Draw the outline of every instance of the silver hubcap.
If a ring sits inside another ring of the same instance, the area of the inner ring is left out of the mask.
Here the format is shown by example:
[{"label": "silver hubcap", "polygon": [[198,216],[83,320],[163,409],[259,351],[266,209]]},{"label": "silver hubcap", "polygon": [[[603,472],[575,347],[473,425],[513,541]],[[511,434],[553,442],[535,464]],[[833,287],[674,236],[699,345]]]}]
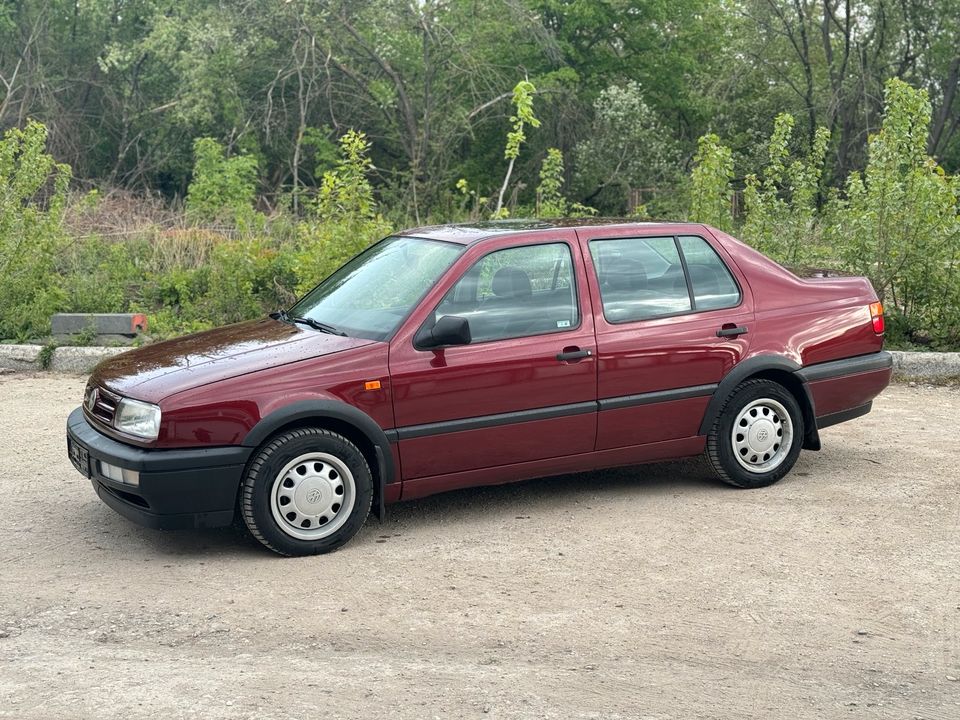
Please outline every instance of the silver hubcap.
[{"label": "silver hubcap", "polygon": [[746,405],[736,417],[731,434],[731,438],[734,455],[741,466],[750,472],[759,474],[769,472],[779,466],[789,453],[793,438],[793,428],[789,413],[780,402],[767,398],[761,398]]},{"label": "silver hubcap", "polygon": [[289,462],[275,478],[271,492],[271,509],[273,517],[282,531],[295,538],[305,540],[317,540],[331,535],[344,524],[351,514],[355,501],[356,493],[353,475],[341,460],[329,454],[316,452],[302,455]]}]

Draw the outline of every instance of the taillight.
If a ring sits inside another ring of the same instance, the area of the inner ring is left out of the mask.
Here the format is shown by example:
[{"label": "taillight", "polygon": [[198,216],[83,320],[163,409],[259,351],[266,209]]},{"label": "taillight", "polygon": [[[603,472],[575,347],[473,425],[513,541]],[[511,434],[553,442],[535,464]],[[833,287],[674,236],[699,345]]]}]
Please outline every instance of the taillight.
[{"label": "taillight", "polygon": [[879,301],[874,303],[871,303],[869,307],[874,331],[877,334],[883,334],[885,329],[885,324],[884,320],[883,307]]}]

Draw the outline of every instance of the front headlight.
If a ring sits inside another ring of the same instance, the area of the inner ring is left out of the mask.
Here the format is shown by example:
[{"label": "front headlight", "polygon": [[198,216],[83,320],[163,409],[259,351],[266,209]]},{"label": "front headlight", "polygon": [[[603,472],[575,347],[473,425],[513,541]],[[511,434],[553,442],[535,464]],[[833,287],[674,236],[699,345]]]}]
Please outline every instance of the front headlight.
[{"label": "front headlight", "polygon": [[158,437],[161,415],[160,407],[152,404],[126,398],[121,400],[117,407],[115,417],[115,426],[117,430],[149,440],[154,440]]}]

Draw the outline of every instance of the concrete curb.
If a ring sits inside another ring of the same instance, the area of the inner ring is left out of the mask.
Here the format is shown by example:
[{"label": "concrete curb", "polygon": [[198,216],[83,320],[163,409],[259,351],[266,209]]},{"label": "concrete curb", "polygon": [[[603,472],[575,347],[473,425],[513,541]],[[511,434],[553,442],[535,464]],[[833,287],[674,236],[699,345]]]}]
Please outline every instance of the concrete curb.
[{"label": "concrete curb", "polygon": [[[130,349],[129,347],[87,347],[66,346],[54,348],[47,369],[57,372],[79,374],[87,374],[101,361]],[[15,371],[36,371],[44,369],[42,361],[45,347],[37,345],[0,345],[0,370]]]},{"label": "concrete curb", "polygon": [[[894,363],[894,374],[896,379],[932,382],[960,381],[960,352],[914,352],[892,351]],[[83,347],[65,346],[54,349],[48,369],[56,372],[82,374],[88,373],[101,361],[130,349],[126,347]],[[42,345],[0,345],[0,370],[15,371],[41,371]]]},{"label": "concrete curb", "polygon": [[915,352],[891,351],[893,358],[895,379],[934,382],[960,381],[960,352]]}]

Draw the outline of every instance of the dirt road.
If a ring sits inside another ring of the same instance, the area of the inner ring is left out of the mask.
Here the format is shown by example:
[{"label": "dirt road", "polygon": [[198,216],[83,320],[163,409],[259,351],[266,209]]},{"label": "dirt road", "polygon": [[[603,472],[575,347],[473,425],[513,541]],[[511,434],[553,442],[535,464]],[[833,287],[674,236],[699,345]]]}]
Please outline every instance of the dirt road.
[{"label": "dirt road", "polygon": [[960,718],[960,390],[894,385],[865,418],[825,431],[823,452],[804,453],[790,477],[768,490],[738,491],[716,484],[700,460],[557,478],[510,486],[459,492],[393,507],[384,526],[373,521],[342,551],[318,558],[281,560],[230,530],[170,533],[141,530],[102,505],[64,456],[64,418],[79,402],[84,381],[75,377],[7,375],[0,378],[0,712],[2,718],[655,718],[944,718]]}]

